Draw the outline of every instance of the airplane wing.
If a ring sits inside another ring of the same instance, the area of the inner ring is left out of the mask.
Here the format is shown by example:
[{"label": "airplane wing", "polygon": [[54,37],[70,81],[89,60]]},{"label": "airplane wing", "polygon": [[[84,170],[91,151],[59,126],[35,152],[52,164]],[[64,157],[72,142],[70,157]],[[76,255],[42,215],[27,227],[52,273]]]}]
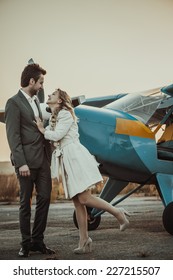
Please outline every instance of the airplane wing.
[{"label": "airplane wing", "polygon": [[126,96],[127,93],[119,93],[121,94],[111,95],[103,96],[90,98],[84,99],[86,100],[81,103],[84,105],[92,106],[100,108],[105,106],[106,105],[115,101],[125,96]]},{"label": "airplane wing", "polygon": [[[121,99],[121,98],[126,96],[132,93],[129,93],[120,93],[113,95],[109,95],[96,97],[83,99],[80,103],[76,105],[76,103],[74,104],[75,106],[74,107],[80,104],[96,107],[100,108],[103,107],[110,109],[117,109],[115,108],[122,110],[122,106],[118,104],[123,104],[125,101],[125,99]],[[133,92],[131,98],[133,95],[136,100],[136,96],[146,95],[147,96],[153,96],[153,94],[160,93],[164,93],[172,97],[173,97],[173,83],[172,85],[166,86],[148,90],[146,91],[134,93]],[[118,102],[116,102],[120,99],[122,100]],[[166,108],[166,105],[164,101],[164,105]],[[132,107],[133,105],[133,101],[131,105]],[[123,110],[126,110],[124,107]],[[141,104],[144,105],[145,108],[145,104]],[[154,99],[156,100],[155,96]],[[131,99],[130,102],[132,101]]]},{"label": "airplane wing", "polygon": [[[72,102],[74,107],[75,107],[81,104],[95,107],[100,108],[104,107],[104,108],[112,110],[118,110],[126,112],[132,115],[144,123],[147,124],[148,121],[157,109],[157,111],[170,106],[173,104],[173,84],[168,86],[156,88],[142,92],[132,93],[119,93],[119,94],[103,96],[90,98],[85,98],[85,95],[78,96],[76,97],[72,97]],[[44,103],[45,93],[44,95],[44,88],[41,93],[40,91],[37,96],[39,100],[42,105],[42,111],[45,116],[45,119],[48,119],[50,115],[46,111],[46,104]],[[4,116],[4,111],[3,108],[0,112],[0,122],[5,123]],[[27,63],[33,63],[32,59]]]}]

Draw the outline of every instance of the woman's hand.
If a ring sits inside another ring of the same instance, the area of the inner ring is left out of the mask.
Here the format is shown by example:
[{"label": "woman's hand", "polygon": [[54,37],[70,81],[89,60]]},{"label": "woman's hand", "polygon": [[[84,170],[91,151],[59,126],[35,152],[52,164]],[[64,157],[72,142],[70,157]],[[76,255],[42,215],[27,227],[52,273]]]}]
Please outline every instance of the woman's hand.
[{"label": "woman's hand", "polygon": [[36,122],[35,120],[35,122],[39,130],[43,135],[45,131],[44,125],[43,127],[43,123],[39,117],[35,117]]}]

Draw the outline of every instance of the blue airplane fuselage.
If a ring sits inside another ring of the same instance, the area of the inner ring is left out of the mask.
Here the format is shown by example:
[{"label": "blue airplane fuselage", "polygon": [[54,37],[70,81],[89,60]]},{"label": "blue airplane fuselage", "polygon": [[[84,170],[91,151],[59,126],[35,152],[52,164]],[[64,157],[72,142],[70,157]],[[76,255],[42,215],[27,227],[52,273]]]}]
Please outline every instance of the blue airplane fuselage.
[{"label": "blue airplane fuselage", "polygon": [[157,148],[155,136],[148,127],[127,113],[120,111],[110,110],[102,108],[97,108],[89,106],[81,105],[75,108],[75,112],[79,120],[79,131],[81,143],[96,157],[97,161],[103,165],[103,169],[110,175],[118,179],[134,182],[143,182],[153,174],[160,173],[170,174],[173,169],[173,161],[162,160],[158,159]]}]

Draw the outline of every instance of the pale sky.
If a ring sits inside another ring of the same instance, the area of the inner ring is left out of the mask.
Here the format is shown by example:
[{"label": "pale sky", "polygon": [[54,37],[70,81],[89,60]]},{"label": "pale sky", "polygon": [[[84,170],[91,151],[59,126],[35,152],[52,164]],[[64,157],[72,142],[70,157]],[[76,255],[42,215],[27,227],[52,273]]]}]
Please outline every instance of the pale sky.
[{"label": "pale sky", "polygon": [[[83,95],[89,97],[109,95],[121,92],[135,92],[155,88],[173,83],[173,72],[172,68],[173,62],[173,0],[49,0],[0,0],[0,74],[1,78],[0,89],[0,108],[3,109],[8,98],[16,93],[20,87],[20,75],[31,56],[38,63],[47,70],[44,86],[46,94],[51,93],[55,88],[59,87],[65,90],[72,96]],[[9,152],[4,125],[0,124],[1,145],[0,154],[0,161],[9,160]]]}]

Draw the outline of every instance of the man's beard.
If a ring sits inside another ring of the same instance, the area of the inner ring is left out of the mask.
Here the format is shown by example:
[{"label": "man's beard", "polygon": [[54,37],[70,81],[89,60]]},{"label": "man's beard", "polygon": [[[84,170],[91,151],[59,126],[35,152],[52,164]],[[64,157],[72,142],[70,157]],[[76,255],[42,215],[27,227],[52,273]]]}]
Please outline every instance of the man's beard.
[{"label": "man's beard", "polygon": [[30,92],[31,96],[37,95],[37,94],[39,91],[40,90],[31,89]]}]

